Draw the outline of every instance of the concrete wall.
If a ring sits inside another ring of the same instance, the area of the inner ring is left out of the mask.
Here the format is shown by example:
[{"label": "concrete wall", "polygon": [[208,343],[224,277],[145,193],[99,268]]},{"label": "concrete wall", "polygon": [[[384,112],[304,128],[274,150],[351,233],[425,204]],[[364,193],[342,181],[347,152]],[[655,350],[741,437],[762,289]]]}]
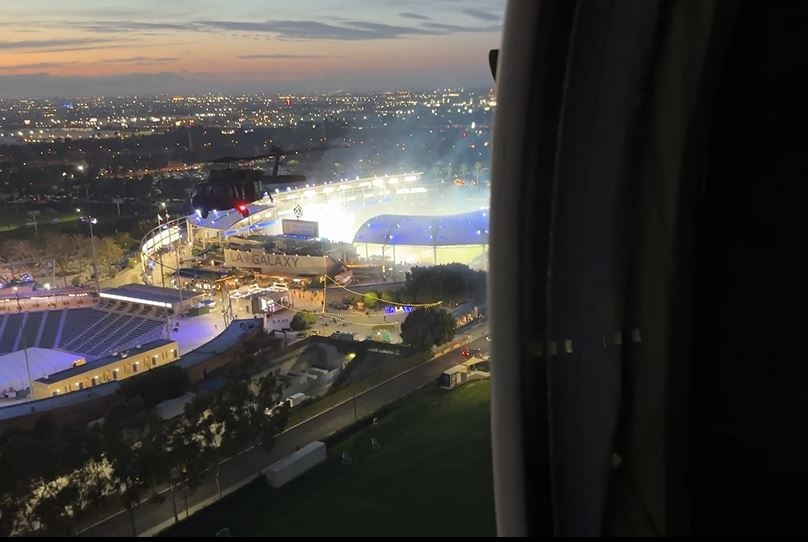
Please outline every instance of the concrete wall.
[{"label": "concrete wall", "polygon": [[268,483],[274,488],[280,487],[293,480],[319,464],[325,462],[327,458],[327,449],[325,443],[318,440],[307,445],[286,457],[268,467],[265,472]]}]

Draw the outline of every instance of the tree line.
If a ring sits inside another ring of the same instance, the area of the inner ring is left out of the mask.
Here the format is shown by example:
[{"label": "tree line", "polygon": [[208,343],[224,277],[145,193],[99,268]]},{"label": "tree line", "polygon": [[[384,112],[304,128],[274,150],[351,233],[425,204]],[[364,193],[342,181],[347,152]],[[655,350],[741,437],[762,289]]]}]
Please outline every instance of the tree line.
[{"label": "tree line", "polygon": [[[56,285],[67,287],[71,284],[77,286],[82,282],[80,275],[86,272],[88,277],[92,272],[92,249],[90,235],[71,233],[44,232],[33,239],[8,239],[0,243],[0,267],[4,276],[30,271],[36,264],[30,263],[40,261],[40,275],[47,275],[42,266],[52,259],[54,266],[54,276],[59,278]],[[116,273],[125,255],[138,246],[137,241],[129,234],[125,232],[111,236],[95,236],[95,247],[99,272],[112,276]],[[26,262],[15,267],[14,262]]]},{"label": "tree line", "polygon": [[[199,395],[185,406],[185,414],[169,420],[161,419],[151,407],[168,397],[181,393],[188,388],[187,374],[177,366],[160,368],[125,383],[102,422],[93,425],[59,426],[50,415],[40,418],[31,429],[10,428],[0,438],[0,519],[0,535],[73,535],[80,521],[87,518],[98,505],[110,499],[118,499],[128,512],[133,535],[137,534],[134,509],[144,498],[159,500],[171,498],[175,520],[179,521],[178,496],[187,513],[189,494],[199,486],[206,472],[215,471],[217,482],[219,462],[251,446],[260,446],[268,450],[288,421],[288,406],[276,407],[283,389],[272,374],[259,378],[240,378],[255,371],[255,356],[245,355],[227,371],[225,385],[215,392]],[[159,492],[168,486],[168,495]]]}]

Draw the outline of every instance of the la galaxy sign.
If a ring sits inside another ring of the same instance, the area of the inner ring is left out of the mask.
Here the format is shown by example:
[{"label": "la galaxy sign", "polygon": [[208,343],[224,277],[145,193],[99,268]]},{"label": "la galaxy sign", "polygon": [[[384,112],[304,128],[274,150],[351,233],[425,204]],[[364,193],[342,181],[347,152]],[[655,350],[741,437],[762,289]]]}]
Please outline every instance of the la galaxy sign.
[{"label": "la galaxy sign", "polygon": [[260,249],[247,251],[231,249],[225,249],[225,265],[236,267],[260,268],[262,272],[269,274],[273,273],[284,274],[294,273],[308,275],[323,274],[327,272],[327,258],[323,256],[302,256],[267,253]]}]

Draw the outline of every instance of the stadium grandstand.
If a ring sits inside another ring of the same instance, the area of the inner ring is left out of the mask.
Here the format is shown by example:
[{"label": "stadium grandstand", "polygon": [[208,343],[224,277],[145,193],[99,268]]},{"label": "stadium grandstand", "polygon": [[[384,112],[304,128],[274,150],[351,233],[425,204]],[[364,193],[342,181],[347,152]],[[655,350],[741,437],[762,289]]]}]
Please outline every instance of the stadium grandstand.
[{"label": "stadium grandstand", "polygon": [[88,356],[90,358],[100,356],[131,343],[147,342],[150,337],[158,338],[165,324],[165,319],[158,309],[138,309],[133,303],[125,307],[102,303],[95,307],[19,313],[0,315],[0,353],[14,352],[29,347],[56,349]]},{"label": "stadium grandstand", "polygon": [[80,307],[94,304],[96,292],[92,289],[75,287],[59,288],[35,289],[29,285],[24,285],[17,287],[7,287],[0,290],[0,313],[11,313],[34,310],[44,310],[62,307]]},{"label": "stadium grandstand", "polygon": [[[246,205],[250,214],[245,218],[235,209],[211,212],[206,219],[197,214],[188,215],[187,219],[188,241],[194,248],[205,249],[212,245],[217,246],[221,244],[222,239],[236,235],[246,236],[254,232],[259,232],[272,227],[278,221],[275,207],[257,202]],[[144,253],[148,252],[151,247],[143,246]]]},{"label": "stadium grandstand", "polygon": [[[171,333],[169,326],[170,317],[181,312],[199,302],[201,294],[143,285],[130,284],[119,287],[102,290],[99,295],[85,298],[90,306],[59,308],[48,310],[31,310],[31,306],[17,305],[14,297],[16,312],[0,313],[0,393],[6,395],[29,387],[28,379],[19,377],[26,372],[25,361],[29,361],[33,380],[72,368],[78,360],[90,362],[118,352],[141,347],[166,339]],[[191,322],[181,334],[175,326],[175,338],[182,347],[194,347],[209,339],[214,324],[207,322]]]}]

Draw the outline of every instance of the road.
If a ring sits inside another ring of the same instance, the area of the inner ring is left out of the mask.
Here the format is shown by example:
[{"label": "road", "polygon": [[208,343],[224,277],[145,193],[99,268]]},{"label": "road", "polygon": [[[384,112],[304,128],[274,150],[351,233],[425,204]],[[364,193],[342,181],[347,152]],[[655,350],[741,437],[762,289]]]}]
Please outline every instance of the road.
[{"label": "road", "polygon": [[[458,349],[418,366],[379,385],[350,400],[346,401],[307,421],[287,429],[276,440],[274,448],[268,453],[260,449],[251,449],[221,465],[220,480],[223,494],[228,494],[257,477],[261,469],[293,452],[297,447],[326,437],[362,418],[430,383],[436,382],[441,372],[462,360]],[[155,535],[173,523],[173,509],[170,494],[162,504],[141,504],[135,511],[136,527],[141,536]],[[128,515],[122,511],[81,532],[81,536],[131,536],[131,527]],[[189,499],[190,512],[216,501],[218,492],[216,482],[212,472]],[[464,332],[476,338],[470,345],[488,351],[489,344],[484,337],[488,333],[486,326],[476,326]],[[177,496],[177,505],[181,520],[186,516],[182,495]]]}]

